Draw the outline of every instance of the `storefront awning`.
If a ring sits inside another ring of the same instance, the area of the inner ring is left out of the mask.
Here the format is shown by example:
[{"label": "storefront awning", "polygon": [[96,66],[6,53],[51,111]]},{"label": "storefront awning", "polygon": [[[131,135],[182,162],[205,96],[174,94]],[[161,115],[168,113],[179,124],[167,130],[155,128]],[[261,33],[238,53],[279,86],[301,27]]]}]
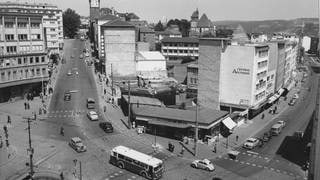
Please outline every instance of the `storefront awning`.
[{"label": "storefront awning", "polygon": [[268,99],[268,103],[270,104],[277,100],[280,96],[279,94],[275,94]]},{"label": "storefront awning", "polygon": [[151,119],[141,117],[136,117],[136,120],[141,121],[145,121],[147,122]]},{"label": "storefront awning", "polygon": [[222,121],[222,122],[229,130],[233,130],[237,125],[230,117],[227,117],[227,118]]},{"label": "storefront awning", "polygon": [[285,90],[283,89],[285,88],[282,88],[279,90],[278,91],[279,96],[281,96]]},{"label": "storefront awning", "polygon": [[148,124],[156,125],[161,126],[165,126],[177,128],[187,128],[191,126],[188,124],[176,123],[165,121],[155,120],[151,120],[153,121],[149,121]]}]

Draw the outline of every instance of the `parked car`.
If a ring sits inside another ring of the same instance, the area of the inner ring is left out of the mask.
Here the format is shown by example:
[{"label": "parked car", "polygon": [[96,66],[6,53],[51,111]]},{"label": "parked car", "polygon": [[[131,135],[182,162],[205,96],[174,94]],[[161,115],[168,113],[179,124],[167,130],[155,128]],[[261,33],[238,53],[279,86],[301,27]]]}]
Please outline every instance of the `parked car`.
[{"label": "parked car", "polygon": [[109,122],[100,122],[99,125],[101,129],[107,133],[112,133],[113,131],[113,127],[111,123]]},{"label": "parked car", "polygon": [[256,138],[248,138],[244,144],[243,145],[244,148],[249,149],[253,149],[257,146],[259,145],[259,140]]},{"label": "parked car", "polygon": [[279,124],[284,128],[286,124],[286,122],[282,120],[279,121],[275,124]]},{"label": "parked car", "polygon": [[300,96],[296,93],[295,95],[294,93],[293,99],[298,99],[299,97]]},{"label": "parked car", "polygon": [[297,99],[294,98],[290,100],[288,104],[288,105],[292,106],[295,105]]},{"label": "parked car", "polygon": [[74,137],[70,140],[69,144],[75,151],[80,152],[84,152],[86,151],[86,147],[82,142],[82,140],[78,137]]},{"label": "parked car", "polygon": [[92,121],[98,121],[99,119],[98,114],[94,111],[89,111],[87,114],[88,118]]},{"label": "parked car", "polygon": [[276,136],[280,134],[283,128],[284,127],[280,124],[277,123],[275,124],[271,127],[271,131],[272,135],[275,135]]},{"label": "parked car", "polygon": [[272,137],[272,135],[270,131],[269,131],[265,133],[264,132],[262,139],[263,142],[268,142]]},{"label": "parked car", "polygon": [[72,71],[70,70],[68,70],[67,75],[70,76],[72,75]]},{"label": "parked car", "polygon": [[191,167],[195,168],[202,169],[209,171],[214,171],[215,169],[215,168],[211,161],[207,159],[202,159],[204,160],[195,160],[191,163]]},{"label": "parked car", "polygon": [[71,94],[68,90],[68,92],[65,92],[64,97],[64,101],[70,101],[71,99]]}]

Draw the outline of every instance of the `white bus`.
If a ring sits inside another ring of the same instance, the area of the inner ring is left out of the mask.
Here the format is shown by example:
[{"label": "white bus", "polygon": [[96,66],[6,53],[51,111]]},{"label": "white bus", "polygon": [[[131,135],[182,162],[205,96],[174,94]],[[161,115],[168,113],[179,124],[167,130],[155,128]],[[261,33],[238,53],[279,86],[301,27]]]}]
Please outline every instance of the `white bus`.
[{"label": "white bus", "polygon": [[163,166],[163,161],[161,160],[146,154],[137,151],[124,146],[119,145],[121,146],[114,147],[111,151],[110,158],[110,163],[122,169],[126,169],[130,171],[140,175],[148,179],[159,179],[162,177],[164,169]]}]

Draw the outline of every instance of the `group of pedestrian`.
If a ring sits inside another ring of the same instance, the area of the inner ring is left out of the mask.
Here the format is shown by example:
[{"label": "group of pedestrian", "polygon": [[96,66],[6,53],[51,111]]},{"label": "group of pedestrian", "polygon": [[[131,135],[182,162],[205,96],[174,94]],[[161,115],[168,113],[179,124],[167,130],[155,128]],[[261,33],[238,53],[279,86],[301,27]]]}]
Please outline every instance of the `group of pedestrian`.
[{"label": "group of pedestrian", "polygon": [[28,102],[24,102],[24,108],[25,110],[29,110],[30,108],[30,103]]}]

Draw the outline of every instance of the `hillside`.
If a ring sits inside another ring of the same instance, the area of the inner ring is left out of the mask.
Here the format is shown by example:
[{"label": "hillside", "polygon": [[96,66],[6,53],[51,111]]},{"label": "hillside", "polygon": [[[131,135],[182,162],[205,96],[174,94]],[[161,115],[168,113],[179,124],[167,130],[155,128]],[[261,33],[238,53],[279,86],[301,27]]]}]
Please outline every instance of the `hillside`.
[{"label": "hillside", "polygon": [[251,21],[219,21],[213,22],[219,27],[224,27],[235,28],[240,24],[244,29],[247,33],[256,32],[271,33],[276,32],[280,32],[295,33],[300,34],[304,23],[304,34],[306,35],[313,36],[317,36],[318,34],[318,19],[316,18],[297,18],[299,19],[287,20],[273,20]]}]

